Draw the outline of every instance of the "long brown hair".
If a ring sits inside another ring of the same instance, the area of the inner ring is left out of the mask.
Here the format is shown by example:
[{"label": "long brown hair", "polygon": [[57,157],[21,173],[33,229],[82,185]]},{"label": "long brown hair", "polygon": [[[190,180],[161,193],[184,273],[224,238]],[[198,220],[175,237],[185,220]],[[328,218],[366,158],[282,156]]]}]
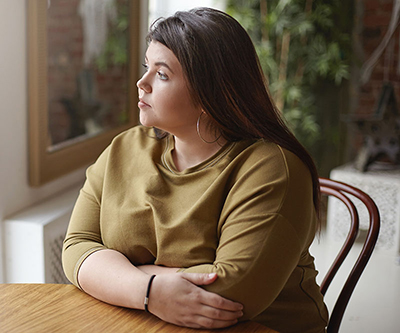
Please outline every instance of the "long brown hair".
[{"label": "long brown hair", "polygon": [[189,90],[193,99],[208,115],[212,121],[212,125],[218,130],[225,139],[232,142],[247,139],[265,139],[275,143],[297,155],[309,168],[313,183],[313,198],[316,211],[319,212],[319,199],[320,195],[317,169],[310,155],[289,129],[270,97],[265,79],[253,43],[245,30],[233,17],[219,10],[208,8],[196,8],[186,12],[179,12],[165,19],[160,19],[151,26],[148,36],[148,42],[154,40],[163,44],[173,52],[179,61],[187,78]]}]

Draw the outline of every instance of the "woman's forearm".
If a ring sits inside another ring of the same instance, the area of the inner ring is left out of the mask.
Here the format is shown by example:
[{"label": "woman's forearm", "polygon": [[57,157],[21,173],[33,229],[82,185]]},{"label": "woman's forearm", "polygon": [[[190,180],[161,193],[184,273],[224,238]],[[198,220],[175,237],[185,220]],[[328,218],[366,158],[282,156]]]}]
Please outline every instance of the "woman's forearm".
[{"label": "woman's forearm", "polygon": [[147,286],[149,279],[149,275],[135,267],[123,254],[114,250],[106,249],[95,252],[85,259],[80,268],[78,274],[78,281],[81,288],[87,293],[98,299],[111,304],[126,307],[140,309],[144,309],[144,300]]},{"label": "woman's forearm", "polygon": [[153,275],[153,274],[157,275],[164,274],[173,274],[178,272],[180,268],[167,267],[163,266],[153,265],[140,265],[142,266],[137,266],[138,269],[145,273],[149,275]]},{"label": "woman's forearm", "polygon": [[83,290],[94,297],[111,304],[130,308],[143,309],[145,296],[151,274],[156,274],[149,296],[149,311],[161,319],[177,325],[198,328],[221,328],[235,324],[238,318],[242,316],[242,305],[231,301],[216,294],[205,291],[200,285],[212,284],[218,276],[214,275],[202,274],[167,274],[177,272],[175,268],[158,267],[153,265],[135,267],[124,255],[116,251],[108,249],[104,249],[93,253],[86,258],[82,264],[78,273],[78,282]]}]

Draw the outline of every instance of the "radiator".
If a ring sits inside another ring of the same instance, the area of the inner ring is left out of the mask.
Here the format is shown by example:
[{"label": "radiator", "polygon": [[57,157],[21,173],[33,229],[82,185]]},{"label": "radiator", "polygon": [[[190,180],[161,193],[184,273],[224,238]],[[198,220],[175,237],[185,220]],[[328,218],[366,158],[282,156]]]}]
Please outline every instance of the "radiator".
[{"label": "radiator", "polygon": [[74,188],[56,197],[36,205],[8,218],[4,222],[5,266],[5,283],[69,283],[63,272],[61,260],[61,250],[70,217],[79,189]]}]

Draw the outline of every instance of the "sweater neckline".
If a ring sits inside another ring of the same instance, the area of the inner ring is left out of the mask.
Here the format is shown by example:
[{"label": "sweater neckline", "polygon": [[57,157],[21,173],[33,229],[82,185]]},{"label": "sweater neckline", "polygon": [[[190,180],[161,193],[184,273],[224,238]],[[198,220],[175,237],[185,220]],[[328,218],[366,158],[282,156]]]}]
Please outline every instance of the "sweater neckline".
[{"label": "sweater neckline", "polygon": [[216,153],[209,158],[202,162],[194,166],[181,171],[177,170],[172,156],[172,152],[175,148],[175,142],[172,135],[168,135],[166,138],[166,142],[163,154],[162,153],[161,161],[164,167],[174,174],[178,175],[189,174],[209,168],[217,164],[221,160],[232,150],[236,143],[234,142],[228,142],[223,145]]}]

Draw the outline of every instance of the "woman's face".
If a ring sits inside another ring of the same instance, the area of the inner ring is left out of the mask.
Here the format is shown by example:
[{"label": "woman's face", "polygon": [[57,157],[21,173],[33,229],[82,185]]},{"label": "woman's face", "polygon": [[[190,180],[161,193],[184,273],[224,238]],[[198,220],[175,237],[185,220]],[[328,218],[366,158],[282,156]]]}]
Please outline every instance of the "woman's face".
[{"label": "woman's face", "polygon": [[177,136],[196,131],[196,121],[201,112],[200,107],[195,106],[188,89],[181,65],[172,51],[162,44],[153,40],[147,49],[144,67],[147,69],[143,76],[137,83],[139,95],[140,121],[144,126],[152,127],[156,127]]}]

